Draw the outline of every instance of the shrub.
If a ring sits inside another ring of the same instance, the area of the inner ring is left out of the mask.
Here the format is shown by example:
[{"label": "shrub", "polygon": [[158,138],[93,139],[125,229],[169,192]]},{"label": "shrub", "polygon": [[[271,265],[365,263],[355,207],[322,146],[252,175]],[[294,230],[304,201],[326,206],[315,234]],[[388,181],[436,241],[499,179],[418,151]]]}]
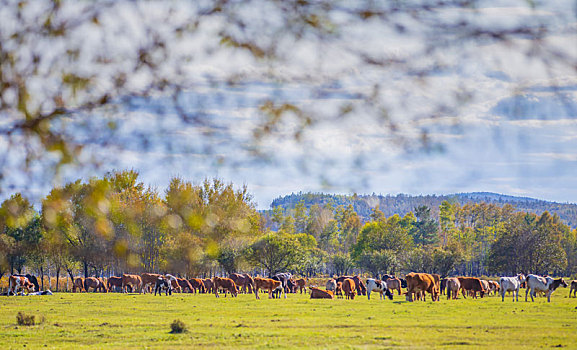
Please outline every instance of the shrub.
[{"label": "shrub", "polygon": [[171,332],[169,333],[182,333],[187,331],[186,326],[183,321],[176,319],[178,320],[174,320],[171,324]]},{"label": "shrub", "polygon": [[38,324],[40,324],[44,322],[44,317],[39,315],[38,319],[35,315],[27,315],[22,312],[18,312],[17,317],[17,321],[18,325],[28,326],[32,326]]}]

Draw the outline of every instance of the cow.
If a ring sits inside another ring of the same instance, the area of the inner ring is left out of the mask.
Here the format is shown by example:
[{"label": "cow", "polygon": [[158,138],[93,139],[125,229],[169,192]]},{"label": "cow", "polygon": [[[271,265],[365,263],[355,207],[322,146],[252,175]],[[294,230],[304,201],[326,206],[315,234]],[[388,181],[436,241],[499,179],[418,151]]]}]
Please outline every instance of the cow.
[{"label": "cow", "polygon": [[176,277],[170,274],[166,274],[165,273],[164,278],[171,283],[171,285],[172,289],[179,292],[180,293],[182,293],[182,289]]},{"label": "cow", "polygon": [[24,289],[26,289],[26,294],[30,293],[31,288],[33,292],[35,287],[34,284],[29,281],[27,277],[23,276],[10,275],[9,279],[9,284],[8,295],[13,295],[11,294],[17,295],[19,288],[22,296],[23,294],[24,296]]},{"label": "cow", "polygon": [[332,292],[330,291],[321,290],[321,289],[314,287],[310,287],[310,298],[313,299],[332,299],[334,298]]},{"label": "cow", "polygon": [[204,279],[202,281],[205,287],[206,291],[206,293],[213,293],[214,291],[214,284],[212,279],[208,278]]},{"label": "cow", "polygon": [[181,278],[177,278],[177,280],[178,284],[183,292],[187,289],[188,289],[188,292],[191,293],[193,292],[193,288],[189,281],[185,279]]},{"label": "cow", "polygon": [[306,279],[302,278],[295,280],[295,283],[297,287],[300,291],[301,295],[302,294],[304,290],[304,293],[306,293]]},{"label": "cow", "polygon": [[355,284],[355,288],[358,295],[366,295],[367,290],[365,285],[363,281],[361,280],[359,276],[342,276],[336,279],[337,282],[344,282],[344,280],[348,278],[353,280]]},{"label": "cow", "polygon": [[275,291],[275,294],[278,294],[279,298],[282,290],[284,293],[284,298],[286,299],[289,286],[288,287],[288,282],[291,278],[293,276],[289,273],[277,273],[277,274],[269,278],[282,282],[281,283],[282,288]]},{"label": "cow", "polygon": [[547,297],[547,301],[550,302],[550,298],[552,293],[561,285],[567,288],[567,284],[562,277],[556,280],[549,276],[545,277],[529,274],[526,279],[527,286],[526,291],[526,296],[525,300],[527,301],[528,295],[530,295],[533,302],[536,291],[540,291],[545,292]]},{"label": "cow", "polygon": [[133,291],[138,290],[140,294],[142,291],[141,287],[142,283],[142,281],[141,276],[137,275],[127,274],[123,274],[122,277],[122,289],[123,293],[127,293],[127,287],[130,286]]},{"label": "cow", "polygon": [[172,290],[173,290],[171,281],[165,277],[163,276],[159,276],[155,283],[154,295],[156,296],[158,291],[158,294],[160,297],[163,289],[165,290],[165,295],[168,296],[169,294],[172,295]]},{"label": "cow", "polygon": [[242,287],[242,292],[245,293],[251,293],[254,288],[254,279],[249,275],[245,273],[246,274],[231,273],[230,275],[229,273],[229,278],[233,280],[238,287]]},{"label": "cow", "polygon": [[145,295],[147,292],[151,293],[151,288],[155,289],[156,283],[159,277],[162,277],[162,275],[153,273],[142,273],[140,276],[142,282],[141,283],[141,290]]},{"label": "cow", "polygon": [[202,279],[194,278],[188,280],[192,288],[192,291],[195,293],[206,293],[206,288],[204,283]]},{"label": "cow", "polygon": [[430,292],[433,301],[439,300],[439,293],[438,286],[435,281],[435,277],[429,274],[423,273],[417,273],[411,272],[405,276],[407,287],[406,300],[411,302],[414,300],[413,293],[419,301],[421,298],[424,302],[425,298],[425,292]]},{"label": "cow", "polygon": [[84,279],[84,288],[86,292],[89,292],[89,288],[93,288],[94,292],[100,291],[106,293],[108,292],[108,289],[102,278],[90,277],[88,277]]},{"label": "cow", "polygon": [[73,284],[73,288],[72,292],[75,293],[78,288],[80,292],[81,292],[85,291],[84,286],[84,278],[80,277],[78,277],[74,279]]},{"label": "cow", "polygon": [[489,292],[488,294],[492,293],[491,292],[495,295],[497,295],[499,292],[500,288],[499,283],[498,283],[495,281],[488,281],[489,285]]},{"label": "cow", "polygon": [[569,297],[571,297],[571,293],[573,292],[573,297],[576,297],[577,289],[577,280],[572,280],[570,284],[570,288]]},{"label": "cow", "polygon": [[379,292],[381,301],[383,298],[383,293],[391,300],[393,299],[393,295],[391,291],[389,289],[386,282],[385,281],[377,280],[370,278],[371,279],[367,279],[366,284],[368,300],[370,300],[370,296],[371,292]]},{"label": "cow", "polygon": [[447,278],[446,281],[446,288],[447,300],[451,299],[457,299],[458,293],[461,288],[461,285],[458,278],[453,277],[451,278]]},{"label": "cow", "polygon": [[269,298],[269,299],[273,298],[273,291],[278,289],[281,288],[282,290],[282,286],[280,281],[268,278],[255,277],[254,279],[255,287],[255,293],[256,299],[260,299],[258,292],[261,290],[268,290]]},{"label": "cow", "polygon": [[335,292],[337,285],[337,283],[335,279],[330,279],[326,284],[326,290]]},{"label": "cow", "polygon": [[443,278],[442,280],[441,278],[440,285],[440,293],[442,296],[445,292],[445,291],[447,284],[447,278]]},{"label": "cow", "polygon": [[348,299],[354,300],[354,298],[356,294],[356,288],[354,280],[349,278],[347,278],[342,281],[342,285],[343,293],[345,294],[345,298]]},{"label": "cow", "polygon": [[337,285],[335,290],[335,294],[338,298],[342,299],[343,297],[343,282],[337,282]]},{"label": "cow", "polygon": [[33,275],[29,274],[15,274],[12,276],[22,277],[26,277],[30,283],[32,283],[34,287],[34,291],[38,292],[39,290],[40,292],[40,286],[37,277]]},{"label": "cow", "polygon": [[222,288],[225,292],[225,298],[226,296],[226,291],[229,291],[233,297],[236,297],[238,293],[238,290],[236,285],[232,279],[228,278],[223,278],[215,276],[213,279],[214,286],[213,287],[215,296],[218,298],[219,296],[218,292],[219,288]]},{"label": "cow", "polygon": [[400,279],[396,278],[397,277],[394,277],[383,280],[386,282],[387,286],[390,290],[396,290],[398,291],[398,295],[401,295],[401,283]]},{"label": "cow", "polygon": [[466,298],[466,292],[470,292],[473,298],[477,298],[477,292],[479,292],[482,299],[486,292],[480,279],[475,277],[457,277],[461,285],[461,291],[464,298]]},{"label": "cow", "polygon": [[114,287],[122,289],[122,277],[114,276],[112,276],[107,279],[107,289],[110,291],[112,291]]},{"label": "cow", "polygon": [[518,301],[518,297],[519,291],[521,284],[525,282],[526,277],[522,274],[518,274],[517,276],[513,277],[500,277],[500,291],[502,298],[503,303],[506,292],[511,291],[513,292],[513,301]]}]

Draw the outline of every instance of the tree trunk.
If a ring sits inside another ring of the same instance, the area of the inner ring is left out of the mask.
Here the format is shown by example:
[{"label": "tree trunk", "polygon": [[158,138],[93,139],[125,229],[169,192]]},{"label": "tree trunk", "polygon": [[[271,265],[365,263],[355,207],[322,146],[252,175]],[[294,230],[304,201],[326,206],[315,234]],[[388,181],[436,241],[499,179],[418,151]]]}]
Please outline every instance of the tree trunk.
[{"label": "tree trunk", "polygon": [[88,263],[85,261],[83,262],[84,266],[84,278],[90,277],[88,275]]},{"label": "tree trunk", "polygon": [[42,266],[40,266],[41,283],[41,289],[44,290],[44,270]]},{"label": "tree trunk", "polygon": [[59,290],[59,281],[60,271],[60,267],[57,267],[56,272],[56,290],[54,291],[58,292]]}]

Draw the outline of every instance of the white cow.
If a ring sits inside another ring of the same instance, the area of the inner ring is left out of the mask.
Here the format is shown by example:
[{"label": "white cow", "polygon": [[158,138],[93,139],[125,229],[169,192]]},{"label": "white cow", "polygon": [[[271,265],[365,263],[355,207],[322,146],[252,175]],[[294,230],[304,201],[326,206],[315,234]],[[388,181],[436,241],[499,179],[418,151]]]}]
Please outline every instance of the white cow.
[{"label": "white cow", "polygon": [[567,288],[567,283],[561,278],[555,280],[549,276],[544,277],[536,275],[530,274],[526,278],[527,283],[526,294],[526,301],[528,301],[527,298],[530,294],[533,302],[536,291],[545,292],[548,302],[550,302],[550,298],[552,293],[561,285]]},{"label": "white cow", "polygon": [[391,291],[389,290],[385,281],[377,280],[371,278],[366,280],[367,292],[368,300],[370,300],[370,296],[371,292],[379,292],[380,294],[380,298],[382,301],[383,297],[383,293],[391,300],[393,299],[393,295]]},{"label": "white cow", "polygon": [[336,290],[337,284],[335,280],[336,279],[330,279],[326,284],[326,290],[335,292]]},{"label": "white cow", "polygon": [[525,277],[523,274],[519,274],[514,277],[501,277],[500,282],[500,292],[502,297],[502,301],[504,301],[504,298],[507,291],[513,291],[513,301],[518,301],[518,297],[519,291],[521,284],[525,281]]}]

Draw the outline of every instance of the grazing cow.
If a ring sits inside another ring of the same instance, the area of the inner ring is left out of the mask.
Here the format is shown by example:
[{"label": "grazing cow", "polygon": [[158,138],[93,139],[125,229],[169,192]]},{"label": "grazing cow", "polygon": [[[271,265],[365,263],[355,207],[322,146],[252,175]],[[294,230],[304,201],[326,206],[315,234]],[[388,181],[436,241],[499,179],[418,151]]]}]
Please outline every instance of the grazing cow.
[{"label": "grazing cow", "polygon": [[284,298],[286,299],[289,286],[289,283],[288,283],[292,276],[290,273],[277,273],[277,274],[269,278],[282,282],[281,283],[282,288],[275,291],[278,295],[280,298],[280,292],[284,290]]},{"label": "grazing cow", "polygon": [[15,274],[12,276],[22,277],[26,277],[30,283],[32,283],[34,287],[34,291],[36,291],[36,292],[40,291],[40,286],[37,277],[33,275],[29,274]]},{"label": "grazing cow", "polygon": [[80,292],[81,292],[85,291],[84,286],[84,278],[80,277],[78,277],[74,279],[73,284],[73,293],[76,293],[76,291],[78,288]]},{"label": "grazing cow", "polygon": [[229,291],[233,297],[236,297],[238,293],[238,290],[236,285],[232,279],[228,278],[224,278],[216,277],[216,275],[213,279],[214,287],[213,285],[215,297],[216,295],[217,299],[219,296],[218,292],[219,288],[223,288],[226,298],[226,291]]},{"label": "grazing cow", "polygon": [[156,296],[158,291],[158,294],[160,297],[163,289],[165,290],[165,295],[168,296],[169,294],[172,295],[172,290],[173,290],[171,281],[162,276],[161,276],[156,280],[155,284],[154,295]]},{"label": "grazing cow", "polygon": [[109,291],[112,291],[114,287],[122,289],[122,277],[112,276],[108,278],[107,283],[107,287]]},{"label": "grazing cow", "polygon": [[533,302],[536,291],[540,291],[545,292],[547,297],[547,301],[550,302],[550,298],[552,293],[561,285],[567,288],[567,284],[562,277],[556,280],[549,276],[545,277],[529,274],[526,279],[527,286],[526,293],[526,302],[527,300],[527,296],[530,295]]},{"label": "grazing cow", "polygon": [[359,276],[342,276],[336,279],[337,282],[344,282],[345,279],[351,279],[353,280],[355,284],[355,288],[358,295],[366,295],[367,291],[366,287],[364,283],[360,278]]},{"label": "grazing cow", "polygon": [[166,274],[165,276],[164,274],[164,278],[170,282],[171,284],[172,289],[179,292],[180,293],[182,293],[182,289],[176,277],[170,274]]},{"label": "grazing cow", "polygon": [[194,278],[193,278],[189,280],[189,282],[190,284],[194,293],[206,293],[206,288],[202,279]]},{"label": "grazing cow", "polygon": [[268,278],[255,277],[254,279],[255,287],[255,293],[256,299],[260,299],[258,292],[261,290],[268,290],[269,298],[269,299],[273,298],[273,291],[278,289],[282,289],[281,283],[280,281]]},{"label": "grazing cow", "polygon": [[310,291],[311,299],[332,299],[334,298],[332,292],[330,291],[321,290],[321,289],[314,287],[309,287]]},{"label": "grazing cow", "polygon": [[206,293],[213,293],[214,291],[214,284],[212,280],[213,279],[207,278],[205,279],[202,280],[202,281],[205,287],[206,291]]},{"label": "grazing cow", "polygon": [[569,297],[571,297],[571,293],[573,292],[573,297],[576,297],[577,289],[577,280],[572,280],[570,284],[570,288]]},{"label": "grazing cow", "polygon": [[27,277],[21,276],[11,275],[9,278],[9,284],[8,295],[13,295],[11,294],[17,295],[19,289],[22,295],[24,295],[24,289],[26,289],[26,294],[30,293],[31,288],[34,293],[34,284],[29,281]]},{"label": "grazing cow", "polygon": [[123,274],[122,277],[122,289],[123,293],[127,293],[127,287],[130,286],[133,291],[138,290],[140,294],[142,291],[141,287],[142,283],[142,281],[141,276],[137,275],[127,274]]},{"label": "grazing cow", "polygon": [[457,299],[458,293],[461,288],[461,285],[458,278],[447,278],[446,281],[446,288],[447,300],[451,299]]},{"label": "grazing cow", "polygon": [[411,272],[405,276],[407,283],[407,287],[406,300],[411,302],[414,300],[413,295],[414,293],[418,301],[419,300],[425,300],[425,292],[430,292],[433,302],[439,299],[439,293],[438,286],[435,281],[435,277],[432,275],[424,273],[415,273]]},{"label": "grazing cow", "polygon": [[183,292],[187,289],[188,289],[188,292],[191,293],[193,292],[193,288],[189,281],[185,279],[181,278],[177,278],[177,280],[178,284]]},{"label": "grazing cow", "polygon": [[397,290],[399,295],[401,295],[401,283],[400,279],[396,278],[397,277],[393,277],[383,280],[386,282],[387,286],[390,290]]},{"label": "grazing cow", "polygon": [[466,298],[466,292],[470,292],[473,298],[477,298],[477,292],[479,292],[482,299],[486,292],[480,279],[475,277],[457,277],[461,285],[461,291],[464,298]]},{"label": "grazing cow", "polygon": [[509,291],[513,291],[513,301],[518,301],[518,297],[519,291],[521,284],[525,282],[525,277],[523,274],[519,274],[514,277],[500,277],[500,292],[502,297],[502,301],[504,301],[505,293]]},{"label": "grazing cow", "polygon": [[300,291],[301,295],[302,294],[304,290],[304,293],[306,293],[306,279],[302,278],[295,280],[295,283],[297,287]]},{"label": "grazing cow", "polygon": [[88,277],[84,279],[84,288],[86,292],[89,292],[89,288],[93,288],[94,292],[100,291],[106,293],[108,292],[108,289],[102,278],[90,277]]},{"label": "grazing cow", "polygon": [[498,285],[500,284],[495,281],[488,281],[489,285],[489,290],[488,294],[492,293],[491,292],[495,295],[497,295],[499,292],[500,286]]},{"label": "grazing cow", "polygon": [[337,282],[337,285],[335,290],[335,294],[338,298],[342,299],[343,297],[343,282]]},{"label": "grazing cow", "polygon": [[157,281],[159,277],[162,277],[162,275],[153,273],[144,273],[140,275],[142,283],[141,286],[142,291],[145,295],[147,292],[151,293],[151,289],[149,288],[155,288]]},{"label": "grazing cow", "polygon": [[366,284],[368,300],[370,300],[370,296],[371,292],[379,292],[381,301],[383,298],[383,293],[391,300],[393,299],[393,295],[390,290],[389,290],[386,282],[385,281],[377,280],[370,278],[371,279],[367,279]]},{"label": "grazing cow", "polygon": [[356,288],[355,284],[353,280],[349,278],[345,278],[342,284],[343,291],[347,300],[348,299],[354,300],[354,298],[356,294]]},{"label": "grazing cow", "polygon": [[233,280],[238,287],[242,287],[242,292],[245,293],[251,293],[254,288],[254,279],[249,275],[245,273],[246,274],[231,273],[230,275],[229,273],[229,278]]},{"label": "grazing cow", "polygon": [[326,290],[331,291],[335,291],[337,287],[337,283],[335,279],[330,279],[326,284]]}]

